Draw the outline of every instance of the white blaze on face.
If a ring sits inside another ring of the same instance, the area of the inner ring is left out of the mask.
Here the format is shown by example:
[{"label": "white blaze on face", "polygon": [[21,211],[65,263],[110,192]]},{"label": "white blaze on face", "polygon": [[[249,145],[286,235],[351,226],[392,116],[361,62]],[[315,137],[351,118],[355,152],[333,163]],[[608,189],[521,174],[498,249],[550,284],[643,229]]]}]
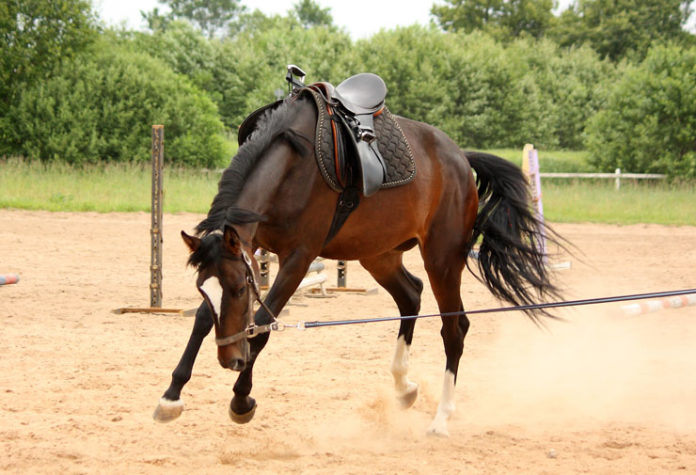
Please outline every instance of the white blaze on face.
[{"label": "white blaze on face", "polygon": [[199,287],[200,291],[204,294],[210,305],[212,306],[214,317],[219,324],[220,322],[221,308],[223,289],[218,278],[213,276],[205,280],[203,284]]}]

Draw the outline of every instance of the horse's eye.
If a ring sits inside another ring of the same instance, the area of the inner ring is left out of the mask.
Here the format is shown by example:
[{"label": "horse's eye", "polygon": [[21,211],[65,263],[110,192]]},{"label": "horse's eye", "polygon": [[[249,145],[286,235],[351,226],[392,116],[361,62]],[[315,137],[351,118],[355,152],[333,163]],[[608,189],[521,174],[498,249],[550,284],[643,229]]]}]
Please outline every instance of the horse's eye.
[{"label": "horse's eye", "polygon": [[241,286],[237,291],[237,297],[239,298],[243,297],[246,291],[246,286]]}]

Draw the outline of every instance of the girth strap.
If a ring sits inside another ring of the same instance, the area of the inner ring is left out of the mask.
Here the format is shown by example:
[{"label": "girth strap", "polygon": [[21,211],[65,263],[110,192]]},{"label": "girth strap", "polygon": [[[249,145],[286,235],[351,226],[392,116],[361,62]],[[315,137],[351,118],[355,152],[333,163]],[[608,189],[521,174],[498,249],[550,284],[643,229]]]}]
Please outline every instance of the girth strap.
[{"label": "girth strap", "polygon": [[332,240],[341,228],[349,216],[357,207],[360,201],[360,190],[356,187],[351,185],[345,188],[340,194],[337,202],[336,209],[329,232],[325,240],[324,245],[325,246]]}]

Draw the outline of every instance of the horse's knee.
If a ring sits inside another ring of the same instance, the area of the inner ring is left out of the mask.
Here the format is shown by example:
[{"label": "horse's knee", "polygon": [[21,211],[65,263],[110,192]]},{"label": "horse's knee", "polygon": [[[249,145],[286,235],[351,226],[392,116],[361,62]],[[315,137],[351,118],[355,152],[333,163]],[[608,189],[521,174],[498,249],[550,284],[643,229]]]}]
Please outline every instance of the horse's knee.
[{"label": "horse's knee", "polygon": [[459,328],[462,333],[462,338],[466,337],[467,334],[470,327],[470,321],[466,315],[460,315],[458,322],[458,324]]},{"label": "horse's knee", "polygon": [[206,302],[202,302],[198,309],[197,309],[192,333],[197,336],[203,338],[209,334],[213,327],[213,317],[208,306]]}]

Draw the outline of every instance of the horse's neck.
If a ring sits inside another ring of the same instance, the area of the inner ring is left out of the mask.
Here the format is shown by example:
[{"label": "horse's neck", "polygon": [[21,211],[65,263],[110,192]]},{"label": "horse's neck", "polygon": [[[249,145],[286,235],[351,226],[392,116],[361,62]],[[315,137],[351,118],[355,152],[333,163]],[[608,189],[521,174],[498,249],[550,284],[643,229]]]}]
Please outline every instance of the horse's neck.
[{"label": "horse's neck", "polygon": [[[289,176],[301,176],[306,174],[296,169],[300,167],[308,167],[307,174],[317,167],[313,158],[314,151],[313,147],[314,131],[316,120],[316,114],[313,104],[306,101],[298,101],[297,106],[303,108],[297,115],[297,119],[291,128],[295,135],[305,138],[299,138],[306,153],[313,157],[303,156],[290,144],[287,138],[282,137],[275,139],[272,145],[265,151],[256,164],[253,171],[248,177],[237,200],[237,207],[251,210],[263,215],[267,215],[287,198],[279,195],[283,188],[290,185],[287,181]],[[304,183],[294,183],[292,187],[300,187],[308,184]],[[290,168],[296,168],[294,172],[290,172]]]}]

